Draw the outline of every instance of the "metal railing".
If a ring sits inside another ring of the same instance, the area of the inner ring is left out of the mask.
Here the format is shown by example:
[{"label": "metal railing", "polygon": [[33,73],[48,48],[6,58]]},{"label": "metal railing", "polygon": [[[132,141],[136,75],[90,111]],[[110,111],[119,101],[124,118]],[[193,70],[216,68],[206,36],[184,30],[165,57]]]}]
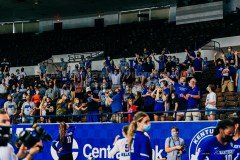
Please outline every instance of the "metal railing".
[{"label": "metal railing", "polygon": [[[42,116],[38,115],[30,116],[25,116],[21,117],[21,116],[10,117],[15,120],[13,120],[13,124],[24,123],[22,119],[30,119],[35,122],[33,123],[39,123],[40,118],[43,118],[46,123],[50,120],[53,122],[63,121],[68,122],[75,122],[79,123],[84,122],[103,122],[124,123],[130,123],[135,113],[129,112],[108,113],[99,113],[95,112],[97,113],[88,113],[76,115],[71,114],[61,115],[52,115]],[[154,114],[159,115],[165,115],[168,119],[165,120],[175,121],[176,119],[171,115],[175,114],[175,115],[180,112],[184,113],[184,117],[187,112],[196,112],[201,113],[199,118],[204,117],[204,113],[207,111],[209,112],[213,111],[217,113],[216,114],[217,119],[220,119],[221,115],[225,119],[239,114],[240,112],[240,108],[230,108],[228,109],[199,110],[192,110],[172,111],[152,112],[146,112],[151,118]]]}]

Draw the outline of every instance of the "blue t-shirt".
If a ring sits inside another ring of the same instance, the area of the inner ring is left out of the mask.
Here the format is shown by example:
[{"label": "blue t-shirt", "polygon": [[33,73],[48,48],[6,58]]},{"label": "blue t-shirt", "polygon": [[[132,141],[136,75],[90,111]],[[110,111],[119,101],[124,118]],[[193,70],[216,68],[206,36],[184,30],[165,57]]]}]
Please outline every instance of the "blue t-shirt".
[{"label": "blue t-shirt", "polygon": [[178,97],[178,99],[179,105],[178,110],[185,110],[187,105],[187,100],[182,97],[180,97],[180,94],[182,94],[186,95],[189,91],[189,86],[187,85],[183,85],[175,82],[174,84],[174,88]]},{"label": "blue t-shirt", "polygon": [[165,66],[165,60],[166,59],[162,58],[158,61],[157,61],[159,66],[159,70],[164,70]]},{"label": "blue t-shirt", "polygon": [[230,60],[234,59],[234,57],[232,53],[230,52],[229,52],[225,54],[226,59],[230,61]]},{"label": "blue t-shirt", "polygon": [[129,68],[131,68],[132,69],[134,65],[134,61],[135,60],[131,59],[129,61]]},{"label": "blue t-shirt", "polygon": [[[198,104],[199,106],[199,100],[191,97],[189,97],[188,100],[188,109],[195,109],[199,107]],[[199,95],[199,89],[196,85],[194,88],[190,88],[188,93],[191,95]]]},{"label": "blue t-shirt", "polygon": [[224,68],[221,66],[217,66],[216,69],[215,78],[222,78],[222,72]]},{"label": "blue t-shirt", "polygon": [[230,145],[230,143],[229,143],[226,145],[221,144],[214,135],[210,137],[206,138],[201,144],[199,147],[200,148],[200,152],[197,160],[204,160],[208,158],[210,160],[234,160],[233,155],[235,151]]},{"label": "blue t-shirt", "polygon": [[233,158],[233,160],[240,160],[240,137],[239,139],[235,141],[233,139],[230,143],[230,146],[234,148],[235,150]]},{"label": "blue t-shirt", "polygon": [[122,103],[123,101],[123,97],[122,93],[119,93],[115,95],[112,97],[112,101],[113,100],[111,105],[112,113],[122,112],[123,111],[123,107]]},{"label": "blue t-shirt", "polygon": [[202,69],[203,59],[201,58],[195,58],[193,62],[193,66],[195,70],[196,71],[202,71]]},{"label": "blue t-shirt", "polygon": [[[58,137],[55,141],[52,142],[52,146],[57,152],[61,147],[62,149],[63,150],[59,153],[58,154],[59,156],[67,154],[72,153],[73,136],[75,129],[75,127],[74,126],[70,126],[67,130],[65,135],[64,138],[64,142],[62,145],[60,142],[60,134]],[[57,142],[59,142],[57,146],[56,145]]]},{"label": "blue t-shirt", "polygon": [[163,91],[164,94],[166,95],[170,95],[170,88],[165,88]]},{"label": "blue t-shirt", "polygon": [[130,156],[131,160],[152,160],[152,152],[151,143],[149,137],[146,136],[143,132],[139,131],[135,131],[133,138],[133,140],[131,148],[131,154]]},{"label": "blue t-shirt", "polygon": [[161,111],[165,111],[164,102],[162,98],[157,99],[159,100],[155,100],[154,111],[156,112]]}]

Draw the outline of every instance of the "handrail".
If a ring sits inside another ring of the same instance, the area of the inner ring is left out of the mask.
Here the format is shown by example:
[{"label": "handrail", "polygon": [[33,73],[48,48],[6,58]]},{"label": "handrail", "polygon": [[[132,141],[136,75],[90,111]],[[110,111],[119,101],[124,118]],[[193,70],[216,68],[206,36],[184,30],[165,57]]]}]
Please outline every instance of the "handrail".
[{"label": "handrail", "polygon": [[[76,115],[71,114],[61,115],[53,115],[41,116],[39,115],[18,117],[19,118],[27,117],[31,117],[36,119],[42,117],[47,119],[50,118],[73,118],[77,117],[92,116],[102,117],[106,117],[110,118],[105,122],[112,122],[111,117],[114,116],[118,118],[121,118],[126,117],[130,115],[131,116],[132,114],[132,116],[136,113],[128,112],[118,112],[116,113],[88,113]],[[188,112],[198,112],[203,113],[207,111],[205,110],[184,110],[180,111],[169,111],[151,112],[145,112],[150,115],[157,114],[167,114],[172,113],[172,114],[180,112],[184,112],[186,114]],[[220,109],[206,110],[209,111],[213,111],[218,112],[215,114],[220,114],[230,112],[240,112],[240,108],[233,108],[235,107],[228,109]],[[125,122],[127,121],[117,120],[115,121],[118,122]]]},{"label": "handrail", "polygon": [[[214,50],[218,49],[218,51],[223,53],[223,51],[219,42],[217,41],[212,40],[209,42],[213,42],[214,46],[213,45],[214,49]],[[217,43],[217,47],[216,45]]]}]

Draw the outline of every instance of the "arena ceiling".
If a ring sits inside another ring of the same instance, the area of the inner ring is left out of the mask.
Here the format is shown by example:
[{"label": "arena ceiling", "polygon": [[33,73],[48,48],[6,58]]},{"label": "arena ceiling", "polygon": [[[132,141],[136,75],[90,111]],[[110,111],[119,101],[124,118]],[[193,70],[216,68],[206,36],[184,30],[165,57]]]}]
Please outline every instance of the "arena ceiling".
[{"label": "arena ceiling", "polygon": [[9,21],[26,20],[30,20],[45,19],[57,17],[69,17],[85,15],[110,12],[117,11],[127,10],[145,7],[164,6],[174,4],[176,0],[0,0],[0,22]]}]

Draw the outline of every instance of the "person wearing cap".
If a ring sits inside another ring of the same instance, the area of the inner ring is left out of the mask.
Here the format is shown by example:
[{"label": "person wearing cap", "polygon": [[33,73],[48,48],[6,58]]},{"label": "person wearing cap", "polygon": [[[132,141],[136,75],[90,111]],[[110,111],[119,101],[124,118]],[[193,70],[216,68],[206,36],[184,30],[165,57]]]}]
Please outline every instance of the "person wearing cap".
[{"label": "person wearing cap", "polygon": [[101,100],[98,95],[92,92],[90,87],[87,87],[86,90],[86,98],[87,114],[87,122],[99,122],[99,115],[98,117],[99,111],[99,102],[101,102]]}]

